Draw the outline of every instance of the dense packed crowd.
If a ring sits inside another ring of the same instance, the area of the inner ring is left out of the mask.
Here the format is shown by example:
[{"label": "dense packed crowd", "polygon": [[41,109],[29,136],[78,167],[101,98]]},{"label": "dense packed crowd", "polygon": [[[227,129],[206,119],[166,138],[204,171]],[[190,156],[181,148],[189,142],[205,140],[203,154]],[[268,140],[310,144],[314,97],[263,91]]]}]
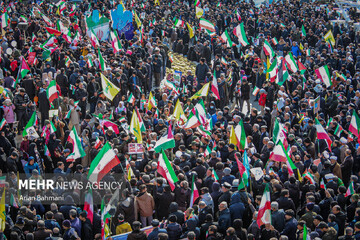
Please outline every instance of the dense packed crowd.
[{"label": "dense packed crowd", "polygon": [[[316,239],[360,239],[360,146],[360,32],[356,24],[360,18],[357,8],[348,8],[346,12],[333,2],[279,1],[258,6],[252,1],[180,1],[158,0],[105,1],[55,2],[45,1],[3,1],[0,7],[2,25],[0,71],[1,86],[0,114],[0,158],[1,164],[0,239],[47,239],[201,239],[281,240]],[[85,191],[54,189],[19,190],[19,179],[92,182],[93,172],[109,157],[105,153],[114,153],[113,163],[104,176],[94,176],[102,182],[124,181],[122,190],[108,189]],[[110,10],[120,6],[133,13],[133,36],[118,32],[111,23],[120,21],[111,17]],[[109,19],[110,33],[106,41],[91,31],[86,19],[94,10]],[[44,196],[59,197],[59,201],[41,201]],[[143,146],[139,153],[130,152],[130,146]],[[195,68],[182,64],[189,61],[196,64]]]}]

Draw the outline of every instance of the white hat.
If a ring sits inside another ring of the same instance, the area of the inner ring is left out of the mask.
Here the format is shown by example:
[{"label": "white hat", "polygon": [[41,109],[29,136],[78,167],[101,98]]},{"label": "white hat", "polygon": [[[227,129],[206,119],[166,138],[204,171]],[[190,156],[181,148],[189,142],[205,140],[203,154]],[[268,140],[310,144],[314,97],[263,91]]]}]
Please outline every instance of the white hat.
[{"label": "white hat", "polygon": [[346,144],[348,142],[346,138],[342,137],[341,136],[340,141],[341,143]]},{"label": "white hat", "polygon": [[325,175],[325,179],[328,179],[326,180],[334,178],[334,174],[330,173]]}]

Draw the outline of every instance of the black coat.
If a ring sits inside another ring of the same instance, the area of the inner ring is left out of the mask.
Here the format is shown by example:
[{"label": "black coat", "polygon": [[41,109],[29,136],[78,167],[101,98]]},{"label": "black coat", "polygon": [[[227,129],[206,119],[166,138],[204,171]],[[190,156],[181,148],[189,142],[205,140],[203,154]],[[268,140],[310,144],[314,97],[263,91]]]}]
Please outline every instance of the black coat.
[{"label": "black coat", "polygon": [[170,204],[174,201],[174,195],[172,192],[168,192],[160,193],[156,190],[158,189],[154,189],[154,194],[153,194],[156,207],[156,211],[158,219],[161,220],[164,218],[167,218],[169,214],[169,208]]},{"label": "black coat", "polygon": [[40,92],[38,98],[39,96],[39,111],[42,113],[48,113],[48,112],[50,109],[50,103],[48,99],[47,94],[45,90],[44,90]]},{"label": "black coat", "polygon": [[85,219],[87,220],[84,222],[82,222],[81,229],[81,235],[82,239],[92,239],[93,236],[92,225],[89,219]]}]

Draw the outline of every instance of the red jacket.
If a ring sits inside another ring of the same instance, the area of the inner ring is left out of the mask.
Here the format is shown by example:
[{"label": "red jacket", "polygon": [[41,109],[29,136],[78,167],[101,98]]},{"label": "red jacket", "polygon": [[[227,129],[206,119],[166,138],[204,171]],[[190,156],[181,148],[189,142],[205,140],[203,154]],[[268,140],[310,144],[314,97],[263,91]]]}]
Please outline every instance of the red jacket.
[{"label": "red jacket", "polygon": [[265,106],[266,102],[267,94],[263,93],[260,95],[260,97],[258,102],[260,106]]}]

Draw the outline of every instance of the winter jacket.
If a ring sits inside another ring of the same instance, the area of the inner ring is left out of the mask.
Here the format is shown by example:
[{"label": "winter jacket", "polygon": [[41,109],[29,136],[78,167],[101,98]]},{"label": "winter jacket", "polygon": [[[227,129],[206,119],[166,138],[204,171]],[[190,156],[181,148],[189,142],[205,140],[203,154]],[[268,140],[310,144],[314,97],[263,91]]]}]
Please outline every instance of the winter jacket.
[{"label": "winter jacket", "polygon": [[145,232],[143,231],[137,230],[132,231],[129,235],[128,234],[127,240],[146,240],[147,238],[147,236]]},{"label": "winter jacket", "polygon": [[231,224],[231,219],[230,210],[228,209],[224,209],[226,210],[219,211],[218,225],[219,225],[218,231],[223,234],[225,234],[226,231]]},{"label": "winter jacket", "polygon": [[286,221],[284,230],[281,233],[281,235],[285,235],[289,237],[287,238],[290,240],[296,240],[296,234],[298,221],[294,218],[289,219],[291,220]]},{"label": "winter jacket", "polygon": [[150,193],[145,192],[144,193],[140,193],[139,195],[135,197],[135,217],[137,220],[138,212],[140,213],[140,216],[147,217],[152,216],[153,212],[153,211],[155,208],[155,203],[153,198]]},{"label": "winter jacket", "polygon": [[170,223],[168,224],[166,229],[168,234],[169,240],[176,240],[180,238],[182,231],[181,226],[177,223]]},{"label": "winter jacket", "polygon": [[234,193],[231,198],[229,210],[230,210],[231,222],[232,223],[233,223],[235,219],[241,219],[243,218],[243,214],[245,210],[245,207],[241,200],[241,197],[239,193]]}]

